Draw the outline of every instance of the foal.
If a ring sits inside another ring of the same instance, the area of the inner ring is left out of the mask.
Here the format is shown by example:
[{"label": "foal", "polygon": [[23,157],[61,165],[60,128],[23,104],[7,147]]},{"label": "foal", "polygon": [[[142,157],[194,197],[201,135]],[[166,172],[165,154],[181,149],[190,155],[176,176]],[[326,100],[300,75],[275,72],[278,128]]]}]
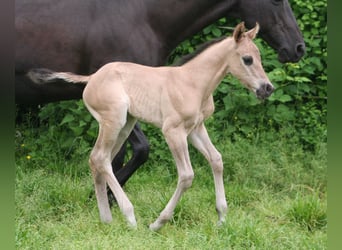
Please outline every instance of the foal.
[{"label": "foal", "polygon": [[111,162],[133,128],[138,119],[153,124],[162,129],[163,134],[175,160],[179,177],[177,187],[169,202],[154,223],[150,224],[150,229],[158,230],[171,218],[176,205],[184,192],[191,186],[194,175],[189,156],[187,140],[191,142],[205,157],[211,165],[215,182],[216,202],[219,223],[224,222],[227,209],[223,180],[223,164],[220,154],[213,145],[204,126],[204,120],[214,112],[213,92],[226,74],[231,73],[236,77],[259,98],[264,99],[272,93],[273,87],[263,69],[259,52],[253,41],[259,29],[258,23],[253,30],[246,32],[243,22],[234,29],[233,36],[224,39],[210,46],[190,61],[179,67],[149,67],[132,63],[116,62],[106,64],[95,73],[89,76],[82,76],[64,72],[59,73],[46,70],[36,70],[29,73],[30,78],[38,83],[59,78],[70,82],[87,84],[83,94],[84,103],[90,112],[99,123],[99,134],[95,145],[91,153],[89,162],[94,180],[96,194],[101,220],[108,223],[113,220],[107,198],[106,183],[108,184],[115,196],[122,212],[132,227],[136,227],[136,221],[132,204],[120,186],[111,169]]}]

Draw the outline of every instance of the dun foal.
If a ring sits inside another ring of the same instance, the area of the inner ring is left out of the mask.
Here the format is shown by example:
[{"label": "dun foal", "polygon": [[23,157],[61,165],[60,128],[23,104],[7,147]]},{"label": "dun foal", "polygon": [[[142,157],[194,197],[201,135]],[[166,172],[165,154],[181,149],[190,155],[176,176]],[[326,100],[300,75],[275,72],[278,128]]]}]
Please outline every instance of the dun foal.
[{"label": "dun foal", "polygon": [[89,162],[94,180],[96,194],[101,220],[108,223],[113,220],[107,198],[106,183],[108,183],[116,198],[122,212],[131,226],[136,228],[136,221],[132,204],[120,186],[111,169],[112,160],[132,130],[138,119],[153,124],[162,129],[163,134],[175,160],[178,172],[178,182],[176,190],[168,203],[155,222],[150,225],[150,229],[158,230],[171,218],[176,205],[184,192],[191,186],[194,175],[189,156],[187,140],[191,142],[205,157],[211,165],[215,182],[216,202],[219,223],[224,222],[227,209],[223,180],[223,164],[220,154],[213,145],[204,126],[204,120],[214,112],[213,92],[226,74],[230,73],[236,77],[259,98],[264,99],[272,93],[273,87],[263,69],[259,52],[253,41],[259,29],[258,23],[253,30],[246,32],[242,22],[235,29],[232,37],[226,38],[212,45],[191,60],[179,67],[149,67],[131,63],[115,62],[107,64],[90,76],[82,76],[64,72],[59,73],[41,69],[34,70],[28,73],[33,81],[40,83],[59,78],[70,82],[87,84],[83,94],[84,103],[90,112],[99,123],[99,134],[95,145],[91,153]]}]

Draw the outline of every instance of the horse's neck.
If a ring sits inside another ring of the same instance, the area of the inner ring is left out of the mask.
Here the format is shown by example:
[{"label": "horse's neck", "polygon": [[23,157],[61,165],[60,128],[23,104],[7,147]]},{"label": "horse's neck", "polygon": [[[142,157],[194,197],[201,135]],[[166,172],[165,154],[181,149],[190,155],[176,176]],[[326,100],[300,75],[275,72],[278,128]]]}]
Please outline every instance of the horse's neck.
[{"label": "horse's neck", "polygon": [[152,27],[172,50],[176,46],[182,41],[190,37],[198,32],[205,27],[219,19],[228,15],[231,17],[239,17],[237,10],[232,10],[238,1],[234,0],[210,0],[212,1],[204,0],[195,0],[179,1],[173,0],[161,1],[157,0],[149,9],[148,12],[149,17],[154,21],[151,22],[154,27]]},{"label": "horse's neck", "polygon": [[233,39],[229,37],[211,46],[193,59],[187,63],[183,65],[184,70],[190,74],[189,79],[192,79],[192,84],[196,86],[196,90],[200,91],[204,98],[206,98],[213,93],[224,77],[228,72],[230,63],[230,54],[234,47]]}]

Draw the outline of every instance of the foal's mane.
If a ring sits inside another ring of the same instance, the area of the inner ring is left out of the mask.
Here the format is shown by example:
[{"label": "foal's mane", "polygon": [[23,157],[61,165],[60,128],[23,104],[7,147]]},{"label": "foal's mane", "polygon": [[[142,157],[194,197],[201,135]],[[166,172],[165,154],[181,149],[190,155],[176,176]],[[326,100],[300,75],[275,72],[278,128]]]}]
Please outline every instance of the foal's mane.
[{"label": "foal's mane", "polygon": [[223,37],[213,39],[202,44],[198,46],[196,50],[193,52],[189,54],[185,55],[180,58],[174,63],[173,62],[172,66],[180,66],[188,62],[193,59],[200,54],[205,50],[211,46],[227,38],[227,36],[223,36]]}]

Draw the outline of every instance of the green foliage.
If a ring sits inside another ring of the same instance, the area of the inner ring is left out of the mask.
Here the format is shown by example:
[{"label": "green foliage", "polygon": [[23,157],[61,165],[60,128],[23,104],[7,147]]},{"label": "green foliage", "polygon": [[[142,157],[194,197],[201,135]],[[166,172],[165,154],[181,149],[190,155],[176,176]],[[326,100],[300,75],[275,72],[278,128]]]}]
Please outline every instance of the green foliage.
[{"label": "green foliage", "polygon": [[[33,114],[27,117],[25,123],[16,127],[15,147],[16,158],[27,158],[28,164],[37,165],[46,164],[53,169],[59,163],[64,164],[66,160],[79,155],[88,155],[89,150],[93,145],[97,136],[98,124],[86,109],[82,101],[64,101],[57,104],[53,103],[48,104],[40,108],[37,117]],[[38,118],[39,126],[35,125]]]},{"label": "green foliage", "polygon": [[[85,140],[90,142],[93,141],[97,134],[97,130],[98,126],[97,123],[91,115],[86,109],[82,100],[78,101],[68,101],[60,102],[59,105],[49,104],[43,107],[39,115],[42,123],[46,123],[49,128],[49,132],[57,128],[57,133],[63,138],[64,138],[63,142],[62,147],[68,147],[73,139],[80,136]],[[54,114],[53,116],[50,114]]]}]

